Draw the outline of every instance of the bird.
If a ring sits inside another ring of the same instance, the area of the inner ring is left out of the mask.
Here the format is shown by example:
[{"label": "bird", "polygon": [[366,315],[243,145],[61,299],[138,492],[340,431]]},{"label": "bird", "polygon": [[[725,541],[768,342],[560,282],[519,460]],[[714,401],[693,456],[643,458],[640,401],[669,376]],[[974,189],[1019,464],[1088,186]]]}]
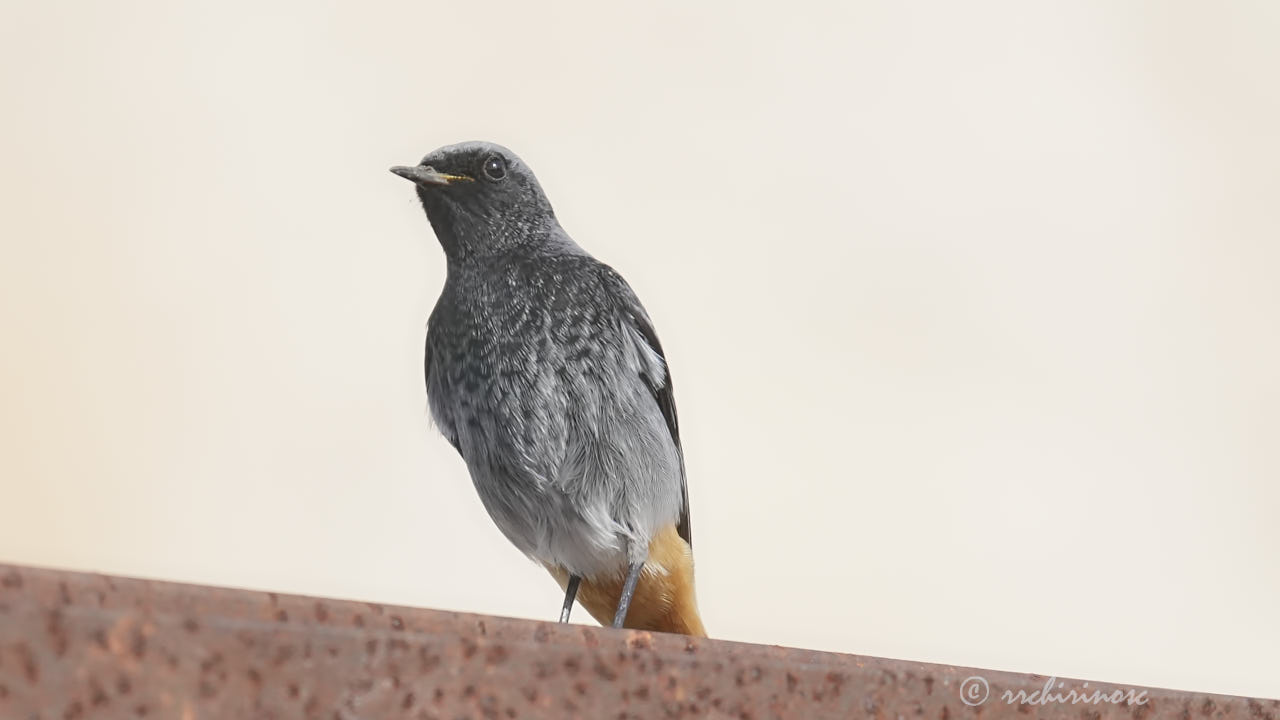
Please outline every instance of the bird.
[{"label": "bird", "polygon": [[670,369],[649,314],[622,275],[587,252],[563,229],[536,176],[522,159],[500,144],[472,141],[442,147],[427,154],[416,166],[394,166],[390,172],[411,181],[446,260],[446,279],[427,324],[424,366],[429,411],[435,426],[461,457],[485,509],[503,535],[522,552],[547,569],[565,592],[559,620],[567,623],[576,599],[601,625],[706,637],[696,602],[688,488]]}]

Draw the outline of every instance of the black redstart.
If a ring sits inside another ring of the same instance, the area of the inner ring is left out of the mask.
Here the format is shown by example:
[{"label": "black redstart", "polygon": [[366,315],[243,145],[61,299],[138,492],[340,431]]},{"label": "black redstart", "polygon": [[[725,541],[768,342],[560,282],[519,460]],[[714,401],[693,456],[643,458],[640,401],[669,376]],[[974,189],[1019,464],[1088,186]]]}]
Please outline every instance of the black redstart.
[{"label": "black redstart", "polygon": [[516,547],[549,569],[567,593],[560,618],[567,622],[575,597],[601,624],[705,636],[695,599],[687,486],[670,375],[663,352],[646,310],[619,274],[584,251],[561,227],[534,174],[514,153],[493,143],[469,142],[437,149],[415,166],[392,168],[392,172],[414,182],[422,205],[447,258],[447,280],[428,323],[425,368],[428,401],[435,423],[464,460],[484,506],[500,530]]}]

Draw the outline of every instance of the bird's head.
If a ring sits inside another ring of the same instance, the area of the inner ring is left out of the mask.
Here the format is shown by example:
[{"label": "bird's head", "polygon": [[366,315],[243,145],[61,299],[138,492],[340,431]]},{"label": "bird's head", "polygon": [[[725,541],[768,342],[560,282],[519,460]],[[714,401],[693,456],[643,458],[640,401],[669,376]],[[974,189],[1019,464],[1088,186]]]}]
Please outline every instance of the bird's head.
[{"label": "bird's head", "polygon": [[558,227],[552,208],[533,173],[514,153],[499,145],[483,142],[467,142],[440,148],[428,154],[417,166],[393,166],[391,172],[414,182],[423,207],[446,254],[452,258],[497,255],[547,236]]}]

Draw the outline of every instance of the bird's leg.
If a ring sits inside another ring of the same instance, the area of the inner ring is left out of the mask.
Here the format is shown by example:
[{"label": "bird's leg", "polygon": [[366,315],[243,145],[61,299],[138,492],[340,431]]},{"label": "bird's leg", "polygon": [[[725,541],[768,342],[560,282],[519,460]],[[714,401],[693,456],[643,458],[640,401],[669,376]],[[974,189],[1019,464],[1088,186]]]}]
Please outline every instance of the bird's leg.
[{"label": "bird's leg", "polygon": [[575,600],[581,580],[580,576],[571,574],[568,580],[565,598],[560,618],[560,623],[567,623],[569,619],[571,610]]},{"label": "bird's leg", "polygon": [[621,629],[625,620],[644,562],[629,563],[627,576],[624,583],[612,627]]}]

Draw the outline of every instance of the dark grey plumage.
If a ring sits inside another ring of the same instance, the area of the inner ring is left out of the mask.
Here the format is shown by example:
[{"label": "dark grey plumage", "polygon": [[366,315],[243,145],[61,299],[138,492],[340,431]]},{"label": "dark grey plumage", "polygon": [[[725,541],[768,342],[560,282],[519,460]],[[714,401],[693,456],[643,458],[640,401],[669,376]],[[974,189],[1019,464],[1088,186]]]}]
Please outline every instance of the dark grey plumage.
[{"label": "dark grey plumage", "polygon": [[428,323],[425,369],[430,410],[438,427],[463,458],[486,509],[507,538],[532,558],[588,578],[644,561],[654,532],[672,523],[689,542],[688,502],[674,400],[662,348],[641,302],[618,273],[589,255],[564,232],[537,180],[521,160],[505,148],[487,143],[462,143],[432,152],[417,167],[394,170],[418,183],[418,194],[447,258],[447,280]]}]

